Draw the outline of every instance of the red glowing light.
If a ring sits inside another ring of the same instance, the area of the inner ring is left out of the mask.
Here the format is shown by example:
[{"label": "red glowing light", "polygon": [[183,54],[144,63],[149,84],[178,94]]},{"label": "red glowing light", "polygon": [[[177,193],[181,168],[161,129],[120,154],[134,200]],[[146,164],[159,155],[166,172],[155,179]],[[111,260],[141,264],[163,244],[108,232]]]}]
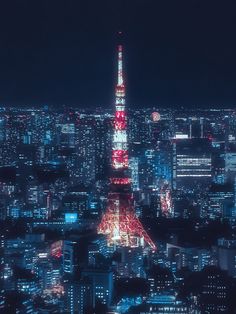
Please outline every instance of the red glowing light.
[{"label": "red glowing light", "polygon": [[128,158],[128,154],[127,150],[112,150],[112,157],[115,158]]},{"label": "red glowing light", "polygon": [[60,240],[58,241],[57,241],[53,243],[52,242],[51,249],[51,256],[53,256],[55,258],[60,258],[62,255],[62,246],[63,244],[61,240]]},{"label": "red glowing light", "polygon": [[123,111],[116,111],[115,115],[114,126],[115,130],[125,130],[127,129],[126,116],[125,112]]},{"label": "red glowing light", "polygon": [[121,185],[127,185],[131,183],[131,180],[128,178],[111,178],[110,181],[112,184]]},{"label": "red glowing light", "polygon": [[116,119],[114,122],[114,126],[116,130],[125,130],[127,126],[126,123],[126,121],[120,121]]},{"label": "red glowing light", "polygon": [[153,112],[151,115],[152,121],[154,122],[158,122],[160,119],[160,114],[157,112]]},{"label": "red glowing light", "polygon": [[127,168],[128,166],[128,152],[125,150],[113,150],[112,153],[112,165],[115,169],[116,168],[120,166],[120,167]]},{"label": "red glowing light", "polygon": [[123,119],[126,117],[126,113],[123,111],[116,111],[115,116],[116,119],[124,118]]}]

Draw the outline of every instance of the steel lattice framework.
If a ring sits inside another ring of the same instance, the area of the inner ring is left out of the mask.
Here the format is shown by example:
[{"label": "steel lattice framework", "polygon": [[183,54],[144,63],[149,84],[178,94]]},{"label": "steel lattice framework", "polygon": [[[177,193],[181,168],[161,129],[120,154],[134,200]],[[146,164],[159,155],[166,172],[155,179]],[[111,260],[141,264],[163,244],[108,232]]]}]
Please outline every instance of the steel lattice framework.
[{"label": "steel lattice framework", "polygon": [[109,245],[125,246],[132,247],[143,246],[147,244],[155,251],[156,247],[138,219],[135,214],[133,198],[131,190],[131,181],[127,173],[129,165],[128,155],[127,132],[127,116],[125,108],[125,86],[123,76],[123,49],[122,45],[118,45],[118,79],[116,91],[114,127],[111,162],[112,174],[110,181],[110,190],[108,196],[108,202],[106,211],[103,216],[98,229],[98,233],[105,234],[107,235]]}]

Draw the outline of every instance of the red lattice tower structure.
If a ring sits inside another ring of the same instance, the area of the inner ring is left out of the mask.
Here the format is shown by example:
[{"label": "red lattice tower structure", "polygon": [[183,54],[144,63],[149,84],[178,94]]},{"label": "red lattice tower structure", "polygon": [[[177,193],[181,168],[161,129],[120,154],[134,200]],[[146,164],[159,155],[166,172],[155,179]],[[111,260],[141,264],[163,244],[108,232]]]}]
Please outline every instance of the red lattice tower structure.
[{"label": "red lattice tower structure", "polygon": [[156,250],[156,247],[138,219],[135,214],[133,198],[131,187],[131,181],[128,172],[129,163],[128,156],[127,129],[127,116],[125,106],[125,87],[123,75],[123,49],[122,45],[118,45],[118,81],[116,86],[115,99],[115,108],[114,129],[112,145],[112,160],[111,164],[112,172],[108,197],[108,202],[106,211],[103,216],[98,229],[98,233],[107,235],[108,243],[111,246],[118,246],[135,247],[149,245],[151,249]]}]

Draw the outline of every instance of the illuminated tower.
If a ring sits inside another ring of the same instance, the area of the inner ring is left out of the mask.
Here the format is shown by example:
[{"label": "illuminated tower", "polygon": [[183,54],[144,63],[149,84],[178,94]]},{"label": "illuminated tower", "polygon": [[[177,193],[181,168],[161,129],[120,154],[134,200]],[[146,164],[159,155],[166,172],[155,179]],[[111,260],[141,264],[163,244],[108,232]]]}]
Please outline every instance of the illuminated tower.
[{"label": "illuminated tower", "polygon": [[135,214],[131,189],[131,181],[128,172],[129,163],[128,158],[127,129],[127,116],[125,108],[125,87],[123,75],[123,62],[122,57],[123,49],[122,45],[118,45],[118,81],[116,87],[114,129],[112,147],[112,155],[111,170],[110,187],[108,197],[108,202],[106,211],[103,216],[100,224],[98,228],[98,233],[106,234],[108,239],[108,244],[111,246],[118,246],[135,247],[149,245],[154,250],[156,249],[155,245],[146,232]]}]

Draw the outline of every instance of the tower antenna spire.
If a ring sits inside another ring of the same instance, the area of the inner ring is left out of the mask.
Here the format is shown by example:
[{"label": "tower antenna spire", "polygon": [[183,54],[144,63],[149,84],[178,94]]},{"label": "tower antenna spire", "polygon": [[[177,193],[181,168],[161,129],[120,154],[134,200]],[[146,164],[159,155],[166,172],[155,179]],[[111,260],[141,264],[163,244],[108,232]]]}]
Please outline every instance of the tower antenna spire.
[{"label": "tower antenna spire", "polygon": [[118,34],[118,78],[117,85],[124,85],[124,81],[123,64],[123,42],[122,38],[123,34],[122,31],[119,31]]}]

